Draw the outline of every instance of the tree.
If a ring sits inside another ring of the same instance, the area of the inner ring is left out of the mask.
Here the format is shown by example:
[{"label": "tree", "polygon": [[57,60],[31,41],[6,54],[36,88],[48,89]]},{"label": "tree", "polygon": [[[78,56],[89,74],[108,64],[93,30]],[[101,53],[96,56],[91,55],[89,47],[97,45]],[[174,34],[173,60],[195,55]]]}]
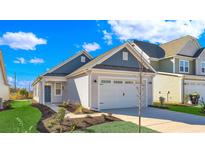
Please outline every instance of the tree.
[{"label": "tree", "polygon": [[29,92],[24,88],[19,91],[19,92],[21,96],[28,98]]}]

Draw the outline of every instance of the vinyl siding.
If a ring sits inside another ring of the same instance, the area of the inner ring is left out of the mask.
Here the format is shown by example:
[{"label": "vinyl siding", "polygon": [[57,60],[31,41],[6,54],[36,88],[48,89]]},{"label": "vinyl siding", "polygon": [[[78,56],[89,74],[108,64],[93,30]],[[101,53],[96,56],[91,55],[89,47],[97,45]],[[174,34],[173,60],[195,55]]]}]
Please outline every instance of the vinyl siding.
[{"label": "vinyl siding", "polygon": [[[195,74],[195,60],[188,60],[189,62],[189,73],[184,73],[185,74],[191,74],[191,75]],[[185,59],[181,59],[183,58],[178,59],[180,58],[175,58],[175,72],[178,73],[183,74],[183,73],[179,72],[179,61],[182,60],[187,60]]]},{"label": "vinyl siding", "polygon": [[5,85],[2,72],[1,67],[0,68],[0,98],[2,98],[4,102],[4,100],[9,100],[9,86],[7,85]]},{"label": "vinyl siding", "polygon": [[[156,75],[153,80],[153,98],[154,102],[159,102],[159,98],[161,97],[165,98],[165,101],[169,103],[180,103],[182,100],[182,95],[181,97],[182,91],[182,79],[180,77],[164,75]],[[169,91],[169,95],[168,93]]]},{"label": "vinyl siding", "polygon": [[151,66],[157,71],[159,71],[159,61],[150,61]]},{"label": "vinyl siding", "polygon": [[169,58],[161,60],[159,62],[159,71],[162,72],[166,72],[173,73],[173,61],[172,63],[173,58]]}]

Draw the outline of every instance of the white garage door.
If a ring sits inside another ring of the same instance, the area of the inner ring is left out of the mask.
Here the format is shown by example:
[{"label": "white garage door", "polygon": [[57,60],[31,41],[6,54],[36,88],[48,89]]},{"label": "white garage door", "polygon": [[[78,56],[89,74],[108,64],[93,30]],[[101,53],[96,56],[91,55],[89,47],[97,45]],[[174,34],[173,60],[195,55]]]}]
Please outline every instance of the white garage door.
[{"label": "white garage door", "polygon": [[[133,80],[123,80],[115,79],[117,80],[111,79],[102,79],[100,82],[99,95],[100,93],[100,109],[104,109],[123,108],[135,107],[138,105],[139,99],[139,83]],[[146,87],[145,83],[147,82],[144,82],[143,87],[143,102],[142,106],[146,106]]]},{"label": "white garage door", "polygon": [[202,97],[205,101],[205,81],[197,81],[189,80],[185,80],[185,87],[184,85],[185,89],[184,87],[185,94],[190,94],[196,92],[200,94],[200,100]]}]

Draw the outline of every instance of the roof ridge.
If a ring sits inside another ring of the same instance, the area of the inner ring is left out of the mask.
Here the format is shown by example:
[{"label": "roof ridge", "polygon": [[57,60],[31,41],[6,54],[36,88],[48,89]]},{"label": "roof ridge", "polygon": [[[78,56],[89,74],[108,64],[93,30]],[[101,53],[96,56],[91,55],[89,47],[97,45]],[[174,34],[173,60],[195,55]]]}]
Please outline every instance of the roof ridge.
[{"label": "roof ridge", "polygon": [[196,38],[190,35],[185,35],[183,36],[170,41],[160,44],[159,46],[163,45],[174,42],[175,41],[182,39],[186,37],[188,37],[196,39]]}]

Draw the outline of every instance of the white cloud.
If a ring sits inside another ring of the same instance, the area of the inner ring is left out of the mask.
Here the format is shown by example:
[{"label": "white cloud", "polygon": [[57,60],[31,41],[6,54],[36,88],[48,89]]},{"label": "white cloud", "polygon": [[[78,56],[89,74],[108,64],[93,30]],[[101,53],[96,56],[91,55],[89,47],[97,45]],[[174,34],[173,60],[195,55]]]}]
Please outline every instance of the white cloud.
[{"label": "white cloud", "polygon": [[[28,80],[16,80],[16,84],[17,88],[24,88],[28,89],[31,88],[32,81]],[[8,78],[9,84],[12,86],[10,87],[14,87],[14,82],[15,82],[13,77],[9,76]]]},{"label": "white cloud", "polygon": [[8,80],[9,84],[12,84],[14,81],[14,79],[10,76],[8,76]]},{"label": "white cloud", "polygon": [[44,63],[44,59],[35,57],[32,59],[31,58],[29,62],[33,64],[40,64]]},{"label": "white cloud", "polygon": [[205,28],[205,21],[193,21],[187,20],[189,21],[176,20],[178,21],[108,21],[114,34],[121,40],[137,39],[140,40],[147,40],[150,42],[154,43],[158,42],[159,43],[163,43],[180,37],[186,35],[190,35],[199,38],[202,33],[204,32]]},{"label": "white cloud", "polygon": [[106,42],[108,45],[112,45],[112,34],[107,32],[108,31],[104,30],[102,31],[104,35],[103,38]]},{"label": "white cloud", "polygon": [[22,57],[18,58],[17,57],[15,61],[14,59],[14,63],[19,64],[26,64],[26,60]]},{"label": "white cloud", "polygon": [[100,45],[99,44],[95,42],[91,43],[88,43],[84,42],[83,47],[86,51],[90,52],[91,51],[97,51],[95,50],[100,49]]},{"label": "white cloud", "polygon": [[1,37],[0,38],[0,45],[7,45],[11,48],[14,49],[18,50],[16,49],[29,50],[35,50],[37,45],[40,45],[47,44],[47,41],[45,39],[39,38],[34,34],[30,32],[31,33],[21,32],[7,32]]}]

